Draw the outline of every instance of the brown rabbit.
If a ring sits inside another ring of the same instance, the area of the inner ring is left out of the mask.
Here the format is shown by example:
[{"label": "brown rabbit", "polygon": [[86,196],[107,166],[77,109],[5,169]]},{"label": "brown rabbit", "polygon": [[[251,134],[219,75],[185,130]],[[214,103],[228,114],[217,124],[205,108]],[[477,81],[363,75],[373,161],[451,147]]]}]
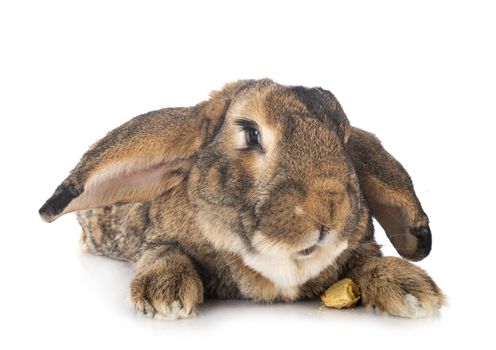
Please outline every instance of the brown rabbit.
[{"label": "brown rabbit", "polygon": [[416,196],[410,177],[400,163],[384,150],[374,135],[351,126],[336,98],[329,92],[320,88],[287,87],[265,79],[240,81],[226,85],[222,91],[213,92],[209,100],[189,108],[168,108],[138,116],[109,133],[86,152],[79,163],[40,210],[43,220],[50,222],[66,213],[76,211],[83,230],[82,242],[94,253],[132,262],[137,272],[130,289],[131,302],[142,313],[168,318],[180,318],[192,315],[205,298],[245,298],[263,302],[292,301],[316,297],[339,278],[350,277],[361,286],[363,303],[393,315],[415,317],[433,314],[444,304],[445,298],[439,288],[423,270],[408,261],[394,257],[383,257],[373,235],[372,215],[378,220],[401,256],[418,262],[430,253],[431,237],[427,218]]}]

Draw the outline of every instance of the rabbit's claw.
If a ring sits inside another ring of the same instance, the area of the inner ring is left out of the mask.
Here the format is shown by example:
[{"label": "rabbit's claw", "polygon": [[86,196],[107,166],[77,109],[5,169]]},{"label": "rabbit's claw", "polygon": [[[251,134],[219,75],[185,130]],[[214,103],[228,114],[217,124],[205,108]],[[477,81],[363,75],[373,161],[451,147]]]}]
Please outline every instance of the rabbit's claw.
[{"label": "rabbit's claw", "polygon": [[392,257],[382,257],[373,260],[365,266],[361,276],[359,278],[362,291],[362,300],[365,305],[379,310],[387,314],[402,317],[417,318],[436,315],[441,307],[446,303],[446,298],[442,292],[424,270],[403,259]]},{"label": "rabbit's claw", "polygon": [[152,270],[140,273],[132,282],[130,290],[130,296],[131,302],[136,310],[146,316],[169,320],[187,318],[196,315],[196,307],[203,301],[203,288],[200,281],[187,275],[179,276],[174,276],[167,270],[159,271]]}]

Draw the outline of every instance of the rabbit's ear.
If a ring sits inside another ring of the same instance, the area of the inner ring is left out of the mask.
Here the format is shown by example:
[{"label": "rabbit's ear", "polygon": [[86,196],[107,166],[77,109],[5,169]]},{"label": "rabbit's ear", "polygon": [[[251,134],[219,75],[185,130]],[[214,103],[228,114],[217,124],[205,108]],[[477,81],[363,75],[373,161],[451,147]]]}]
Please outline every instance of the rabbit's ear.
[{"label": "rabbit's ear", "polygon": [[351,137],[346,147],[351,157],[358,175],[361,187],[373,215],[381,225],[395,248],[402,257],[415,261],[421,260],[427,256],[431,249],[431,235],[428,218],[424,212],[414,190],[410,177],[402,165],[383,148],[380,142],[374,135],[357,128],[352,128]]},{"label": "rabbit's ear", "polygon": [[207,143],[212,139],[221,124],[233,93],[243,82],[226,85],[222,91],[212,93],[210,100],[189,108],[172,108],[155,111],[137,117],[110,132],[106,136],[91,147],[82,157],[79,163],[57,189],[53,195],[42,207],[39,212],[45,221],[50,222],[65,213],[117,203],[122,203],[148,200],[157,196],[172,188],[183,180],[191,167],[192,157]]}]

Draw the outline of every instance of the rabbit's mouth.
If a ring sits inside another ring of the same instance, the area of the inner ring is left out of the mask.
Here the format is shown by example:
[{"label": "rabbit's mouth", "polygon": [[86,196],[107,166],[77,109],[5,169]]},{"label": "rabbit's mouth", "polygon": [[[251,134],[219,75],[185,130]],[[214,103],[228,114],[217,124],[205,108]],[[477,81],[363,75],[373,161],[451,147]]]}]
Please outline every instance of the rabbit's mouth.
[{"label": "rabbit's mouth", "polygon": [[310,256],[317,248],[317,244],[314,244],[314,245],[308,248],[302,250],[296,253],[299,255],[302,256]]},{"label": "rabbit's mouth", "polygon": [[329,240],[329,230],[326,226],[321,226],[318,237],[317,242],[310,246],[297,252],[295,256],[302,257],[308,257],[310,256],[318,249],[319,245],[327,245]]}]

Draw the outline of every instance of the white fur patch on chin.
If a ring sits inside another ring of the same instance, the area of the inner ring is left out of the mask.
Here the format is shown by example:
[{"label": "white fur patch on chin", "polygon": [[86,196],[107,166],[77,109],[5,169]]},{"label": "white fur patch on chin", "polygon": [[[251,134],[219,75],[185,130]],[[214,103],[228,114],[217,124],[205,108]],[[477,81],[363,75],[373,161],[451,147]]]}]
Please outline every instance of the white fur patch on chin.
[{"label": "white fur patch on chin", "polygon": [[289,290],[294,290],[312,278],[317,276],[324,268],[334,263],[338,257],[348,246],[347,240],[341,242],[332,244],[325,246],[319,246],[317,251],[311,256],[305,259],[297,260],[287,255],[270,255],[262,253],[248,253],[243,255],[243,259],[244,263],[270,280],[278,287],[284,290],[288,290],[288,294],[292,294]]}]

